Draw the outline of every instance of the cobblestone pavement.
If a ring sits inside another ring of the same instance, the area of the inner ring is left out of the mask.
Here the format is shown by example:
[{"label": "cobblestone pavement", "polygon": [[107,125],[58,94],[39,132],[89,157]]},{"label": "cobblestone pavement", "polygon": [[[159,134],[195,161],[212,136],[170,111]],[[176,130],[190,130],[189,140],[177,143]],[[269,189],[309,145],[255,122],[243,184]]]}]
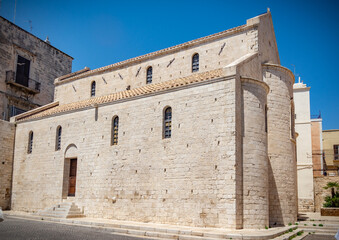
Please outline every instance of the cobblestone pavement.
[{"label": "cobblestone pavement", "polygon": [[22,219],[14,218],[10,217],[6,217],[4,222],[0,222],[0,239],[3,240],[68,240],[137,240],[141,240],[144,238],[139,238],[127,236],[115,235],[106,231],[101,229],[78,226],[47,222]]},{"label": "cobblestone pavement", "polygon": [[302,240],[335,240],[335,238],[333,236],[325,235],[311,234],[307,236]]}]

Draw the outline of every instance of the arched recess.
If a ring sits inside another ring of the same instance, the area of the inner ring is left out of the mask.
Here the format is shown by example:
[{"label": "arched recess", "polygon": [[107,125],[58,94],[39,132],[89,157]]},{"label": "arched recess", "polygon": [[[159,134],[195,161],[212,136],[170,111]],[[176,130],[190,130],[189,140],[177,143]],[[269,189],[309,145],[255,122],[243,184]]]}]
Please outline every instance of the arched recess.
[{"label": "arched recess", "polygon": [[66,148],[64,156],[64,164],[63,179],[62,198],[64,199],[71,196],[75,196],[76,184],[77,163],[78,153],[78,149],[76,145],[74,144],[69,144]]}]

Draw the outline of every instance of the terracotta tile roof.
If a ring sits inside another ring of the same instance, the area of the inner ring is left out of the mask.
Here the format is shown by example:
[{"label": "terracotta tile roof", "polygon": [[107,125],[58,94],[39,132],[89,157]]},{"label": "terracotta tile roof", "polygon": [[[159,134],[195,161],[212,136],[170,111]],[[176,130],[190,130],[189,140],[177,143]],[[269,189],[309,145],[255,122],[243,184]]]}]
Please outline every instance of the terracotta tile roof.
[{"label": "terracotta tile roof", "polygon": [[246,24],[210,35],[200,38],[193,40],[177,45],[157,51],[153,52],[133,58],[113,64],[99,68],[88,71],[74,76],[65,77],[61,77],[54,83],[58,85],[66,82],[86,77],[113,70],[113,69],[120,68],[127,64],[135,63],[139,62],[158,56],[175,52],[180,50],[186,48],[217,39],[248,29],[249,25],[248,27]]},{"label": "terracotta tile roof", "polygon": [[108,95],[96,97],[85,100],[67,104],[61,105],[53,104],[49,109],[43,108],[39,112],[39,109],[32,110],[31,115],[29,111],[21,116],[19,114],[15,120],[18,122],[52,115],[73,110],[85,108],[91,106],[95,104],[102,104],[116,101],[120,100],[149,94],[164,91],[168,89],[172,89],[191,84],[201,82],[212,79],[216,78],[221,77],[223,72],[222,68],[202,73],[198,73],[190,75],[190,76],[168,81],[160,83],[156,83],[133,89],[119,92]]}]

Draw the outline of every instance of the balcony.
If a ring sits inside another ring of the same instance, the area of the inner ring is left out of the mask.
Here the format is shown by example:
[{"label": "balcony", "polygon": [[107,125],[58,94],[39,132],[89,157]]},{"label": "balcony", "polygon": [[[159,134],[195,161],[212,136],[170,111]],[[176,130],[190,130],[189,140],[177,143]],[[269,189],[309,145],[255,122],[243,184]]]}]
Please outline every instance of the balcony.
[{"label": "balcony", "polygon": [[27,84],[23,84],[18,82],[15,76],[15,72],[13,71],[6,71],[6,81],[5,79],[6,84],[8,84],[24,92],[31,94],[36,94],[40,93],[40,89],[41,83],[37,81],[30,78],[26,79]]}]

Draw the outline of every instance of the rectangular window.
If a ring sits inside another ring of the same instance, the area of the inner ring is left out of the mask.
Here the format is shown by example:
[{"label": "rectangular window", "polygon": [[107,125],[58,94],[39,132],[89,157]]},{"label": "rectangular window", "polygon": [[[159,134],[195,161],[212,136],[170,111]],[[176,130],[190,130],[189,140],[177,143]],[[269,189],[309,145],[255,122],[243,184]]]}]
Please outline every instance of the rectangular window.
[{"label": "rectangular window", "polygon": [[16,79],[16,83],[18,83],[24,86],[28,87],[29,77],[30,65],[30,61],[18,55],[17,62]]},{"label": "rectangular window", "polygon": [[333,145],[334,151],[334,160],[339,160],[339,145]]},{"label": "rectangular window", "polygon": [[21,109],[14,106],[10,106],[10,117],[12,117],[22,113],[26,112],[26,110]]}]

